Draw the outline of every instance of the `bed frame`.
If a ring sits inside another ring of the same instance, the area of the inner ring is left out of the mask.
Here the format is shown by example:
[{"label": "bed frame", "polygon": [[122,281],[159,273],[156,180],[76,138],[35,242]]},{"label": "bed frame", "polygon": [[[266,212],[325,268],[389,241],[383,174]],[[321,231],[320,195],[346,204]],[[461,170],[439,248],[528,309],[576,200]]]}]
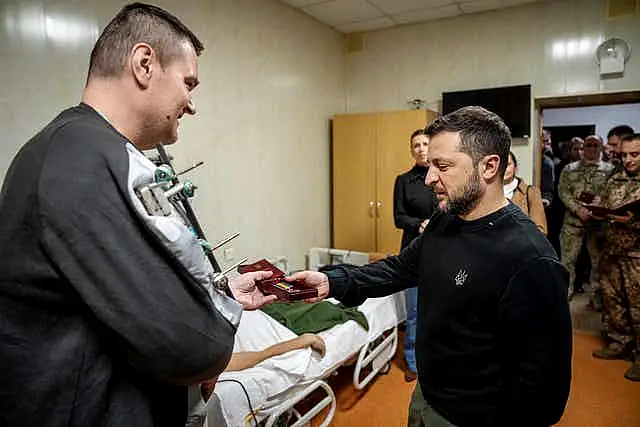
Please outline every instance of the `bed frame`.
[{"label": "bed frame", "polygon": [[[344,366],[348,366],[350,361],[357,355],[357,360],[355,364],[353,375],[353,385],[358,390],[362,390],[379,374],[385,374],[389,372],[391,361],[395,354],[398,340],[397,326],[384,332],[378,337],[362,346],[360,350],[330,370],[324,378],[315,380],[310,384],[300,389],[294,389],[286,393],[286,397],[276,406],[267,410],[257,410],[255,415],[247,418],[246,426],[251,426],[252,419],[267,427],[272,427],[281,416],[288,414],[295,417],[296,421],[290,426],[295,427],[301,427],[306,425],[325,408],[331,406],[320,426],[324,427],[329,425],[335,415],[336,401],[334,392],[324,379],[336,373],[338,369]],[[294,406],[308,398],[317,390],[322,391],[324,397],[310,409],[302,413]]]},{"label": "bed frame", "polygon": [[[301,390],[292,394],[292,395],[275,407],[270,409],[266,415],[265,427],[272,427],[281,416],[288,413],[297,419],[290,427],[301,427],[306,425],[325,408],[331,406],[320,426],[324,427],[328,426],[334,417],[336,406],[336,400],[334,392],[328,384],[322,380],[316,380]],[[311,408],[303,413],[302,413],[294,406],[307,398],[317,390],[324,392],[324,397]]]},{"label": "bed frame", "polygon": [[[339,368],[353,365],[353,360],[356,359],[353,375],[353,385],[358,390],[364,389],[379,374],[385,374],[389,372],[391,361],[395,355],[398,342],[398,333],[397,325],[392,328],[388,329],[366,343],[357,351],[334,366],[321,378],[317,379],[306,385],[285,392],[283,399],[279,404],[266,410],[257,409],[253,415],[248,415],[245,421],[245,426],[251,426],[256,423],[269,427],[273,427],[279,418],[286,414],[295,417],[295,422],[290,426],[301,427],[306,425],[325,408],[331,407],[320,425],[324,427],[329,425],[334,416],[336,407],[336,400],[334,392],[324,380],[330,376],[334,375]],[[309,251],[307,268],[316,270],[323,265],[342,262],[358,264],[365,264],[368,254],[345,250],[322,248],[313,248]],[[295,406],[311,396],[315,392],[321,392],[321,400],[308,410],[302,413]]]}]

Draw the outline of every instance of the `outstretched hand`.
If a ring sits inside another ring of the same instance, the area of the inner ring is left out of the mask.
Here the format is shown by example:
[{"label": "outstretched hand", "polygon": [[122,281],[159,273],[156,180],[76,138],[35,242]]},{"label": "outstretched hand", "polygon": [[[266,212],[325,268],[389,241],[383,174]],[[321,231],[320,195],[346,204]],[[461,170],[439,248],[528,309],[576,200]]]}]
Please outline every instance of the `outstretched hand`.
[{"label": "outstretched hand", "polygon": [[606,217],[612,222],[616,222],[624,224],[627,223],[633,219],[633,215],[631,212],[627,212],[627,214],[625,215],[616,215],[610,214]]},{"label": "outstretched hand", "polygon": [[302,272],[297,272],[292,275],[285,278],[287,282],[297,281],[307,288],[314,288],[318,290],[318,297],[306,299],[305,302],[311,303],[319,301],[327,297],[329,293],[329,284],[328,277],[323,273],[315,271],[300,271]]},{"label": "outstretched hand", "polygon": [[256,285],[256,281],[268,278],[272,276],[272,273],[267,271],[258,271],[245,273],[229,281],[229,287],[233,295],[235,300],[241,304],[245,310],[255,310],[273,302],[278,298],[274,295],[264,295]]}]

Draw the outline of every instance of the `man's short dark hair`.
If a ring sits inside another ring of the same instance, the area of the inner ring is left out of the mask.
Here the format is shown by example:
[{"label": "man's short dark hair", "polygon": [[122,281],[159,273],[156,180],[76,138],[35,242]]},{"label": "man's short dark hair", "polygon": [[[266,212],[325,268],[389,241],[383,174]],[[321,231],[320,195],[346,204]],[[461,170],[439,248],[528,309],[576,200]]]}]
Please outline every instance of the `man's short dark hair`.
[{"label": "man's short dark hair", "polygon": [[498,172],[500,177],[503,177],[507,166],[509,153],[511,145],[511,137],[510,130],[499,116],[481,107],[470,106],[461,108],[437,119],[426,129],[427,135],[431,138],[443,132],[459,132],[459,150],[469,155],[476,166],[483,157],[490,155],[499,155],[500,163]]},{"label": "man's short dark hair", "polygon": [[627,125],[620,125],[614,127],[608,132],[607,137],[608,139],[614,136],[621,138],[625,136],[634,134],[634,132],[633,128]]},{"label": "man's short dark hair", "polygon": [[161,67],[165,67],[180,54],[180,44],[186,41],[190,42],[198,56],[203,52],[204,48],[202,43],[191,30],[184,25],[178,18],[166,11],[156,6],[140,3],[133,3],[123,7],[105,28],[96,43],[91,54],[89,70],[89,77],[118,77],[122,75],[127,58],[135,44],[143,42],[148,44],[154,49]]},{"label": "man's short dark hair", "polygon": [[622,137],[620,143],[620,145],[625,142],[636,141],[640,141],[640,133],[630,133],[632,134],[627,134]]}]

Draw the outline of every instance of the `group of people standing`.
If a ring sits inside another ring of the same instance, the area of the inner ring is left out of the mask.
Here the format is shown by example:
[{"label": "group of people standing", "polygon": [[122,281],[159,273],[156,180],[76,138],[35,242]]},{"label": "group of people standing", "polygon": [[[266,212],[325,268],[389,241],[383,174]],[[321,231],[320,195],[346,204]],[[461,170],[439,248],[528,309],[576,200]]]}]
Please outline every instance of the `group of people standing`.
[{"label": "group of people standing", "polygon": [[[634,381],[640,381],[640,357],[637,352],[640,339],[640,205],[640,182],[638,175],[640,168],[640,137],[629,125],[619,125],[608,131],[606,144],[597,134],[583,139],[575,137],[567,144],[573,160],[559,168],[556,197],[552,207],[557,211],[561,205],[563,213],[559,236],[560,258],[570,274],[569,297],[582,290],[578,278],[577,268],[580,250],[586,248],[591,267],[588,279],[589,305],[597,311],[602,311],[603,330],[607,341],[604,347],[593,352],[594,357],[602,359],[631,359],[634,363],[625,373],[625,378]],[[545,158],[551,158],[550,134],[546,133]],[[605,215],[593,209],[592,205],[618,210]]]},{"label": "group of people standing", "polygon": [[[157,6],[135,3],[124,6],[102,32],[91,54],[87,80],[80,105],[64,110],[16,154],[0,191],[0,303],[0,424],[4,426],[43,425],[88,426],[185,426],[192,392],[199,398],[200,383],[213,381],[221,372],[257,362],[255,357],[242,363],[232,358],[234,336],[242,311],[260,308],[276,299],[263,294],[255,283],[271,276],[269,272],[246,273],[219,285],[199,243],[174,207],[169,217],[146,212],[134,190],[139,183],[152,183],[155,167],[140,151],[177,141],[179,120],[196,112],[191,93],[198,84],[198,58],[204,48],[199,38],[175,16]],[[510,154],[511,133],[500,117],[480,107],[465,107],[437,119],[410,142],[417,165],[396,184],[396,196],[408,202],[395,211],[407,234],[401,253],[361,267],[342,265],[326,272],[300,271],[285,279],[318,290],[318,299],[333,297],[352,307],[371,297],[379,297],[416,287],[413,312],[415,352],[413,373],[418,382],[409,407],[408,426],[549,427],[560,420],[568,398],[571,380],[572,333],[567,294],[569,276],[543,232],[545,223],[531,220],[545,196],[517,179],[515,155]],[[608,255],[611,280],[605,292],[605,304],[639,289],[638,259],[629,252],[639,244],[636,216],[610,217],[618,244]],[[640,136],[624,137],[619,148],[622,167],[607,183],[599,201],[610,208],[639,198]],[[608,358],[626,356],[639,322],[624,325],[611,323],[610,338],[621,346],[608,346]],[[306,340],[302,344],[323,349],[321,343]],[[629,311],[636,321],[640,312],[637,306]]]}]

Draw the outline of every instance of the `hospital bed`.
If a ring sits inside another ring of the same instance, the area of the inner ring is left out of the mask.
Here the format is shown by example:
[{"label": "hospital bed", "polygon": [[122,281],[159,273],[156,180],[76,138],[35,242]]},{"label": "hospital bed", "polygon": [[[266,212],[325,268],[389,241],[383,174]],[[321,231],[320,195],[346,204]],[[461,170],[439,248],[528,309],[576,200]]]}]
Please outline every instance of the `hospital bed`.
[{"label": "hospital bed", "polygon": [[[229,427],[262,425],[273,426],[280,417],[285,415],[293,417],[295,426],[303,426],[328,407],[321,425],[325,426],[329,424],[335,412],[336,404],[334,393],[325,380],[339,368],[346,365],[354,365],[353,380],[354,387],[360,390],[367,386],[377,374],[386,372],[395,353],[398,339],[397,325],[406,319],[403,292],[386,297],[368,299],[359,308],[369,323],[368,332],[354,321],[349,321],[318,333],[325,341],[326,353],[323,358],[308,348],[287,353],[267,360],[252,368],[236,372],[225,372],[219,378],[215,388],[225,420]],[[268,315],[260,311],[244,312],[237,332],[234,351],[255,351],[297,337],[294,333]],[[368,254],[324,248],[315,248],[309,251],[308,264],[309,269],[316,269],[324,265],[341,263],[362,264],[368,262]],[[301,413],[299,403],[312,396],[315,401],[305,406],[306,410]]]}]

